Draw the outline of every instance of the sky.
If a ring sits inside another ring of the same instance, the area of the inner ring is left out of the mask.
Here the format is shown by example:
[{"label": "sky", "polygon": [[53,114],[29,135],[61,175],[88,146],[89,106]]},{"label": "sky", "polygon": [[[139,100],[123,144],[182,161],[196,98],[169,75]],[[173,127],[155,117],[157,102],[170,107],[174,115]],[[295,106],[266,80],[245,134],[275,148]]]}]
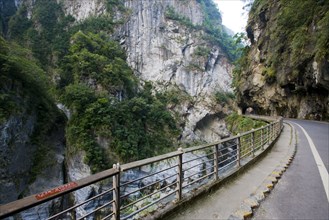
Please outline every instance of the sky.
[{"label": "sky", "polygon": [[213,1],[217,4],[222,16],[222,21],[223,25],[224,25],[230,29],[235,33],[241,32],[245,32],[245,28],[247,21],[248,17],[246,11],[242,9],[245,4],[243,1],[239,0],[215,0]]}]

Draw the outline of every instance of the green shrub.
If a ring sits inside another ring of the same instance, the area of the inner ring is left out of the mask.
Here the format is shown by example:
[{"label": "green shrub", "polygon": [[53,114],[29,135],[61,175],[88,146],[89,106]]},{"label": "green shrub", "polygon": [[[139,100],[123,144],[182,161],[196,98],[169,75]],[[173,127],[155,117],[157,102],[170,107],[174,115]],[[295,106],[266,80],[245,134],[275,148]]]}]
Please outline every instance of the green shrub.
[{"label": "green shrub", "polygon": [[264,67],[262,73],[262,75],[264,75],[267,82],[270,83],[274,82],[276,79],[276,70],[272,67]]},{"label": "green shrub", "polygon": [[101,85],[103,89],[107,90],[112,94],[117,94],[118,92],[122,92],[124,96],[132,96],[136,89],[137,85],[137,81],[128,65],[125,61],[125,55],[119,44],[113,41],[107,41],[105,35],[88,33],[90,34],[85,34],[80,31],[72,36],[72,44],[69,50],[70,52],[65,58],[67,61],[63,64],[62,69],[63,69],[62,73],[67,75],[67,71],[71,72],[76,83],[84,82],[90,80],[95,80],[96,85]]},{"label": "green shrub", "polygon": [[115,14],[116,13],[115,9],[119,10],[121,12],[125,12],[126,10],[125,5],[124,7],[124,2],[121,0],[106,0],[107,6],[106,4],[107,8],[107,11],[111,13],[111,14]]},{"label": "green shrub", "polygon": [[[85,161],[92,166],[94,172],[109,168],[114,161],[109,161],[108,155],[114,154],[124,162],[147,158],[171,150],[173,145],[173,139],[179,132],[176,126],[176,122],[166,107],[168,103],[164,99],[160,99],[161,95],[153,95],[151,83],[145,83],[144,88],[137,92],[137,82],[131,70],[125,61],[125,54],[117,43],[106,39],[104,35],[79,32],[72,36],[70,51],[66,58],[67,62],[62,67],[62,73],[72,72],[74,78],[65,85],[65,91],[62,95],[62,102],[72,110],[73,114],[67,128],[67,136],[70,152],[74,152],[78,149],[83,149],[86,153]],[[96,141],[97,136],[110,140],[108,149],[102,148]],[[94,81],[96,85],[86,85],[90,81]],[[97,89],[98,85],[102,87]]]},{"label": "green shrub", "polygon": [[205,67],[199,64],[194,62],[190,62],[186,67],[185,65],[185,69],[188,71],[195,72],[193,71],[198,72],[203,72],[205,71]]},{"label": "green shrub", "polygon": [[165,17],[168,19],[175,20],[179,22],[183,25],[187,27],[192,29],[196,28],[196,27],[189,18],[186,17],[177,13],[174,8],[175,7],[169,6],[166,9],[165,13]]},{"label": "green shrub", "polygon": [[159,101],[165,104],[168,104],[177,105],[181,103],[187,102],[191,102],[193,98],[187,93],[178,89],[179,88],[173,88],[169,90],[161,93],[157,93],[156,96]]},{"label": "green shrub", "polygon": [[216,102],[223,105],[225,104],[229,104],[229,102],[234,100],[235,98],[235,97],[234,93],[230,92],[219,91],[215,93],[215,98]]},{"label": "green shrub", "polygon": [[266,125],[267,123],[263,121],[259,120],[255,120],[250,118],[239,115],[237,113],[233,113],[231,114],[225,118],[225,121],[230,132],[237,136],[238,133],[242,133],[252,130],[250,129],[255,129]]},{"label": "green shrub", "polygon": [[0,98],[0,124],[4,123],[9,117],[24,118],[36,116],[36,120],[30,140],[26,145],[33,145],[37,148],[32,159],[32,167],[30,171],[30,182],[34,181],[36,177],[48,162],[45,152],[52,151],[46,143],[51,132],[54,128],[65,121],[64,117],[58,110],[49,92],[50,88],[49,80],[43,70],[39,66],[37,61],[31,58],[31,51],[24,49],[13,43],[7,43],[1,36],[0,39]]},{"label": "green shrub", "polygon": [[25,6],[21,6],[16,13],[16,15],[10,18],[8,26],[9,26],[9,35],[11,39],[16,39],[14,40],[22,41],[27,30],[32,26],[32,22],[27,18],[27,10]]},{"label": "green shrub", "polygon": [[207,47],[198,46],[195,50],[193,54],[194,56],[203,57],[207,58],[209,55],[211,50]]},{"label": "green shrub", "polygon": [[325,58],[325,57],[329,57],[329,49],[328,51],[329,45],[329,10],[327,10],[327,11],[321,20],[318,22],[319,30],[315,36],[317,40],[316,42],[315,53],[315,57],[318,61]]}]

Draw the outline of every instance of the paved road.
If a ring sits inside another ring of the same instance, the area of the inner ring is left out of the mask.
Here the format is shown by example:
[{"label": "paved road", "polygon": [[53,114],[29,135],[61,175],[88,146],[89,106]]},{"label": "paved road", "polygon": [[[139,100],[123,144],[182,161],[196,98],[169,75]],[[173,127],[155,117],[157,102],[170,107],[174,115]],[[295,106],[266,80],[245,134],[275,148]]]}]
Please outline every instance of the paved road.
[{"label": "paved road", "polygon": [[254,215],[253,219],[329,219],[329,202],[328,189],[329,183],[328,179],[329,155],[329,123],[298,120],[286,120],[297,129],[298,140],[296,157],[293,162],[269,196],[261,205]]}]

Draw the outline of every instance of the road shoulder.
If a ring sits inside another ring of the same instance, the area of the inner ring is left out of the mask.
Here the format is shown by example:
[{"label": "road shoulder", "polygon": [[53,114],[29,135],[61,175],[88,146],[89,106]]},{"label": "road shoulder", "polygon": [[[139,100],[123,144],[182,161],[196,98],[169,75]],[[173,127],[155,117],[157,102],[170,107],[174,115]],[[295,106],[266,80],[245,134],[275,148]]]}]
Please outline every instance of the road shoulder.
[{"label": "road shoulder", "polygon": [[[287,170],[289,166],[292,162],[295,156],[297,149],[297,136],[296,131],[293,126],[289,123],[285,123],[285,126],[289,126],[291,133],[291,137],[287,151],[287,153],[280,162],[275,168],[266,178],[258,188],[252,193],[243,201],[238,209],[231,215],[230,215],[229,219],[233,220],[234,219],[245,219],[249,218],[253,216],[254,212],[260,205],[274,188],[276,184],[280,181],[282,174]],[[287,145],[286,143],[278,141],[276,144],[282,146]]]}]

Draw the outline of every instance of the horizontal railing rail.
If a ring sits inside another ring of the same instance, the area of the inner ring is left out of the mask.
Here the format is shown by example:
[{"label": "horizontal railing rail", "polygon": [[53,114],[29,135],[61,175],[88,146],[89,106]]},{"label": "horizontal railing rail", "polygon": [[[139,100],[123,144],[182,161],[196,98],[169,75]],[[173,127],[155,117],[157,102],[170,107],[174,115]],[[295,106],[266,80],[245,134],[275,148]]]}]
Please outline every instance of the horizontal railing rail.
[{"label": "horizontal railing rail", "polygon": [[228,138],[209,144],[183,149],[181,148],[174,152],[122,165],[116,164],[111,169],[95,174],[83,179],[71,182],[53,189],[0,206],[0,218],[12,216],[19,218],[34,219],[136,219],[145,217],[172,203],[178,203],[203,187],[218,181],[250,161],[266,149],[279,135],[283,126],[283,121],[281,117],[274,118],[254,116],[249,116],[258,119],[268,121],[268,125]]}]

